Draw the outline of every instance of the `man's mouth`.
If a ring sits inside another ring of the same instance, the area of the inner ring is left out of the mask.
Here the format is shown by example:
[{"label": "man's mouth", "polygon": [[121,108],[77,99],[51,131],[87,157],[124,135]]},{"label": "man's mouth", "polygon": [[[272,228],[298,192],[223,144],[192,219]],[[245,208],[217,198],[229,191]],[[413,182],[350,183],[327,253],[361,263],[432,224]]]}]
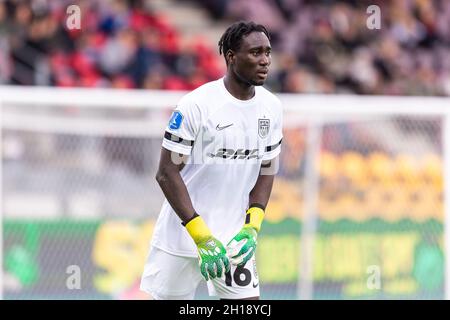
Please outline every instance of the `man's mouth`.
[{"label": "man's mouth", "polygon": [[268,70],[259,70],[257,73],[258,76],[262,78],[266,78],[268,73]]}]

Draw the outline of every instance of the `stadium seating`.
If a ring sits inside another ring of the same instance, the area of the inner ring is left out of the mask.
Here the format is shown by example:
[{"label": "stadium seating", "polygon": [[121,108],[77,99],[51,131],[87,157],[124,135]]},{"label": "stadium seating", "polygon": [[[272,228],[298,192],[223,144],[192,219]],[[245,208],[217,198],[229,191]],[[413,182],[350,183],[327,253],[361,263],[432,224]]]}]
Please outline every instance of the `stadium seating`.
[{"label": "stadium seating", "polygon": [[[382,13],[382,29],[370,31],[366,26],[366,8],[372,1],[347,1],[336,3],[328,1],[277,1],[259,0],[255,3],[237,0],[223,1],[190,1],[199,10],[209,10],[212,18],[221,23],[243,19],[264,23],[270,31],[274,48],[273,70],[267,84],[272,90],[280,92],[381,94],[390,95],[450,95],[450,89],[449,36],[450,2],[443,0],[433,2],[420,0],[380,2]],[[83,2],[82,33],[78,30],[68,31],[64,24],[65,10],[71,1],[50,0],[46,1],[7,1],[0,2],[0,35],[6,35],[0,42],[0,84],[12,84],[163,89],[174,90],[189,90],[222,75],[224,70],[223,60],[217,53],[217,42],[199,37],[187,40],[164,14],[154,12],[152,1],[118,0],[109,8],[102,7],[100,0]]]},{"label": "stadium seating", "polygon": [[[343,219],[348,219],[354,221],[363,221],[375,218],[393,222],[408,218],[417,221],[426,221],[431,218],[443,222],[443,191],[442,172],[443,164],[440,156],[436,154],[426,154],[417,159],[410,155],[406,154],[389,155],[380,151],[375,151],[365,156],[359,153],[352,151],[340,154],[324,151],[318,164],[320,174],[321,188],[317,206],[320,219],[331,222]],[[303,180],[284,179],[280,177],[275,183],[273,194],[267,215],[270,221],[278,221],[288,217],[304,219],[304,204],[302,194],[305,187]]]}]

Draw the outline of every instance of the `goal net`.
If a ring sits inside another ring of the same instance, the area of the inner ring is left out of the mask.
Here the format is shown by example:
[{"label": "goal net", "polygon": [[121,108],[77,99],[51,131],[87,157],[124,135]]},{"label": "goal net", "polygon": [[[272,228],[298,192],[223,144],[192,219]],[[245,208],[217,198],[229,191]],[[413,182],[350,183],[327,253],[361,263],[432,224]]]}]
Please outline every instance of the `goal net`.
[{"label": "goal net", "polygon": [[[262,299],[345,299],[428,298],[441,299],[446,297],[448,237],[446,218],[446,163],[449,140],[448,111],[449,100],[443,98],[280,95],[284,108],[284,136],[280,166],[258,242],[257,257]],[[169,117],[182,92],[0,87],[2,161],[1,166],[2,182],[1,203],[2,239],[1,254],[3,269],[0,280],[3,299],[136,299],[141,297],[138,286],[154,225],[164,198],[154,179],[159,158],[162,136]],[[198,298],[208,298],[204,285],[197,292]]]}]

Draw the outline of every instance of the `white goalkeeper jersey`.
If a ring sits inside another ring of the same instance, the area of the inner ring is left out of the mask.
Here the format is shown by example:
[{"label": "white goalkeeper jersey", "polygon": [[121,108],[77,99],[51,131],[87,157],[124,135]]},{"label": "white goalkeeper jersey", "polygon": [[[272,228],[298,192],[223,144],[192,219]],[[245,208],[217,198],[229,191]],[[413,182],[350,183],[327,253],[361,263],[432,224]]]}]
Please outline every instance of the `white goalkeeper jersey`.
[{"label": "white goalkeeper jersey", "polygon": [[[282,137],[282,110],[280,101],[277,97],[261,86],[255,87],[255,96],[249,100],[239,100],[229,93],[224,84],[224,78],[207,83],[184,96],[177,105],[167,126],[162,145],[167,150],[190,156],[180,174],[186,186],[195,211],[202,217],[216,238],[226,245],[243,226],[249,202],[249,195],[258,178],[262,161],[273,159],[280,153]],[[181,221],[166,199],[154,228],[152,245],[174,255],[197,257],[196,246]]]}]

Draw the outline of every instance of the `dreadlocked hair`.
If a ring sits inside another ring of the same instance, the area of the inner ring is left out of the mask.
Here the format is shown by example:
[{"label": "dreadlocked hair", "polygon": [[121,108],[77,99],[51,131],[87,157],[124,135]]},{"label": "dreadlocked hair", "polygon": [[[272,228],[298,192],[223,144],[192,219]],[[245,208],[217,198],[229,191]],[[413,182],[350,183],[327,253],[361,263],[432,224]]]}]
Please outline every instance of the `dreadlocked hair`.
[{"label": "dreadlocked hair", "polygon": [[263,32],[267,37],[270,40],[269,34],[267,30],[263,25],[254,23],[253,21],[248,22],[240,21],[231,25],[224,33],[220,39],[218,43],[219,49],[219,54],[223,54],[225,58],[226,63],[228,66],[228,62],[226,59],[226,53],[230,50],[235,51],[239,49],[242,42],[243,37],[253,32]]}]

